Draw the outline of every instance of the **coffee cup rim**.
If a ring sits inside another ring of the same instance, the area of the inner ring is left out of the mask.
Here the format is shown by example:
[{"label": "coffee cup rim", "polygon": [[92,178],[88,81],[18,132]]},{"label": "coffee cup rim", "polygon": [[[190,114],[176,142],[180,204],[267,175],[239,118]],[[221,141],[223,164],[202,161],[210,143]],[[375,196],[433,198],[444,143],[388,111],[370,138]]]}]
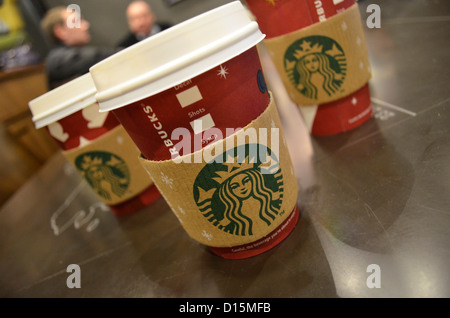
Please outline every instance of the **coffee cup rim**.
[{"label": "coffee cup rim", "polygon": [[42,95],[32,100],[28,103],[36,129],[41,128],[53,123],[97,102],[95,98],[96,89],[89,72],[58,87],[53,89]]}]

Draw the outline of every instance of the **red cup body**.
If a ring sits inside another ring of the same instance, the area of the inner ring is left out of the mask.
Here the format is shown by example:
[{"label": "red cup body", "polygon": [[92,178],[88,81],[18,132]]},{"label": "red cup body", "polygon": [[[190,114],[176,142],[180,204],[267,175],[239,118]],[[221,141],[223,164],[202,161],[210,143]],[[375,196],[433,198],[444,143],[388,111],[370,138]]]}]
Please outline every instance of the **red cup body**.
[{"label": "red cup body", "polygon": [[59,132],[56,130],[50,130],[48,125],[46,128],[49,133],[61,148],[66,151],[80,147],[80,140],[84,139],[88,141],[92,141],[108,132],[120,124],[119,122],[112,113],[100,113],[99,115],[104,118],[104,122],[95,124],[96,128],[92,126],[92,120],[83,116],[82,109],[72,114],[57,121],[56,124],[60,125],[61,129]]},{"label": "red cup body", "polygon": [[351,130],[361,125],[372,116],[372,111],[369,87],[367,84],[357,91],[337,101],[319,105],[311,127],[311,134],[317,136],[322,136],[329,135]]},{"label": "red cup body", "polygon": [[[60,147],[64,151],[75,149],[83,145],[83,139],[86,141],[92,141],[104,135],[121,124],[112,112],[108,112],[95,114],[83,114],[83,110],[80,110],[45,127],[47,131]],[[141,209],[150,204],[161,196],[156,187],[152,185],[136,196],[124,202],[114,205],[108,205],[115,215],[124,215],[132,213]]]},{"label": "red cup body", "polygon": [[[262,32],[266,34],[266,39],[268,39],[289,33],[323,21],[345,10],[355,4],[355,0],[330,0],[326,1],[308,0],[276,0],[270,1],[250,0],[246,0],[246,4],[255,17]],[[331,135],[350,130],[359,126],[369,119],[372,115],[370,92],[367,84],[361,88],[346,97],[333,102],[319,105],[310,133],[313,135]],[[357,99],[357,103],[353,102]]]},{"label": "red cup body", "polygon": [[324,20],[352,6],[356,2],[353,0],[324,0],[320,1],[314,0],[268,0],[264,1],[258,0],[246,0],[245,2],[257,20],[260,30],[265,34],[267,39],[295,31]]},{"label": "red cup body", "polygon": [[[258,52],[255,46],[241,54],[189,80],[162,92],[135,102],[123,107],[112,110],[140,150],[146,159],[155,161],[173,159],[170,149],[175,147],[178,155],[184,155],[199,150],[209,144],[231,135],[236,129],[245,127],[265,110],[270,102],[270,97],[264,79]],[[280,234],[277,238],[269,241],[267,239],[256,248],[218,248],[210,247],[212,252],[222,257],[232,259],[238,259],[250,257],[265,252],[281,242],[293,229],[298,219],[298,206],[291,211],[290,226],[281,226],[275,230]],[[172,132],[179,128],[185,129],[186,135],[177,140],[171,138]],[[181,138],[189,138],[189,146],[187,150],[177,145]],[[195,120],[201,120],[204,131],[195,131]],[[220,134],[207,134],[213,129],[220,130]]]},{"label": "red cup body", "polygon": [[[239,55],[189,80],[162,92],[120,108],[112,110],[147,160],[165,160],[170,159],[177,155],[184,155],[201,149],[210,143],[224,138],[230,134],[230,128],[241,128],[247,125],[264,111],[269,103],[270,99],[262,74],[262,70],[256,46]],[[212,128],[220,130],[220,134],[206,134]],[[173,136],[174,132],[184,132],[183,136]],[[198,130],[200,122],[202,130]]]}]

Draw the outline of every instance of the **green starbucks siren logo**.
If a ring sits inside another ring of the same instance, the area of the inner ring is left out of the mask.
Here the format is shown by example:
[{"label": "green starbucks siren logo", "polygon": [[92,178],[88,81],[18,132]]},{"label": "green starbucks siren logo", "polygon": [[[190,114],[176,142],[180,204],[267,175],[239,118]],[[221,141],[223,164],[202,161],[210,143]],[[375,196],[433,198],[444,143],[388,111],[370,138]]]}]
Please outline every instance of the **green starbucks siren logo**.
[{"label": "green starbucks siren logo", "polygon": [[297,40],[289,46],[285,53],[284,60],[284,67],[291,82],[298,91],[310,99],[319,100],[323,97],[327,97],[331,96],[339,90],[345,78],[347,65],[345,55],[343,50],[339,44],[331,38],[324,36],[309,36]]},{"label": "green starbucks siren logo", "polygon": [[108,152],[100,151],[91,151],[79,155],[75,160],[75,165],[82,175],[98,195],[109,201],[115,199],[119,198],[125,194],[130,182],[130,174],[127,166],[123,159],[116,155]]},{"label": "green starbucks siren logo", "polygon": [[201,170],[196,179],[193,188],[194,199],[202,214],[205,218],[219,229],[231,234],[241,236],[254,235],[254,222],[260,223],[259,228],[265,224],[269,226],[282,213],[280,210],[283,198],[284,186],[283,177],[279,162],[274,153],[268,148],[263,145],[255,144],[248,144],[235,147],[216,157]]}]

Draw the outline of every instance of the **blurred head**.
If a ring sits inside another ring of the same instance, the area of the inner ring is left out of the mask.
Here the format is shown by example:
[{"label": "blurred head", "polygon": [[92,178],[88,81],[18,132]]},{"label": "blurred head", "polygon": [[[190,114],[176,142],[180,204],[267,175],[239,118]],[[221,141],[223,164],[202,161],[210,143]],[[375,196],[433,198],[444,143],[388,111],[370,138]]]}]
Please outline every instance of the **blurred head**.
[{"label": "blurred head", "polygon": [[[56,7],[49,10],[41,21],[41,26],[43,31],[47,37],[57,43],[63,43],[68,46],[80,46],[88,44],[91,38],[89,32],[90,24],[75,12],[71,11],[67,11],[65,7]],[[79,23],[75,22],[79,21]]]},{"label": "blurred head", "polygon": [[144,1],[135,1],[131,2],[127,8],[126,14],[129,27],[131,32],[137,35],[148,36],[153,26],[155,21],[155,17],[152,11],[150,6]]}]

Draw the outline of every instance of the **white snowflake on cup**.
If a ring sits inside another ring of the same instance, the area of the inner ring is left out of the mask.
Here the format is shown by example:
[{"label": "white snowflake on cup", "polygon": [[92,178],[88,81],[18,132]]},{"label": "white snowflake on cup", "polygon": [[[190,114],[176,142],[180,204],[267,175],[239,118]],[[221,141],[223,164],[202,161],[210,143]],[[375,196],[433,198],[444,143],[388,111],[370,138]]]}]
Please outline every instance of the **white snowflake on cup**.
[{"label": "white snowflake on cup", "polygon": [[202,232],[202,236],[206,238],[207,240],[211,241],[213,236],[211,236],[213,235],[209,233],[204,230]]},{"label": "white snowflake on cup", "polygon": [[228,69],[222,65],[220,65],[220,69],[217,73],[217,75],[225,79],[226,79],[226,75],[228,74]]},{"label": "white snowflake on cup", "polygon": [[172,190],[173,180],[173,179],[167,176],[162,172],[161,173],[161,179],[165,184],[169,185],[169,186]]}]

